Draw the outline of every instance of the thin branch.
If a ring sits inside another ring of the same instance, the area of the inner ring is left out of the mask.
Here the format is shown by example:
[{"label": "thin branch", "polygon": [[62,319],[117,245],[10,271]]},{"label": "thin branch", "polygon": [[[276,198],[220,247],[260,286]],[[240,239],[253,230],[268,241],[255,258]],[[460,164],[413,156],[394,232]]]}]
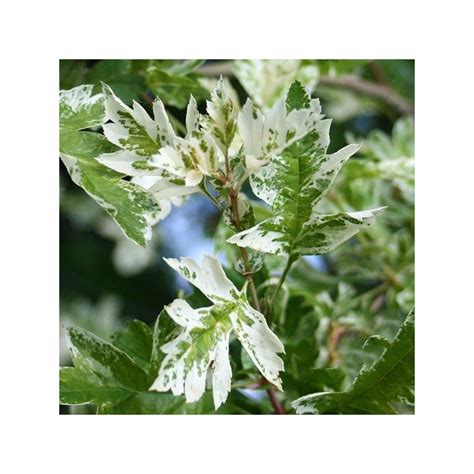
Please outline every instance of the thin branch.
[{"label": "thin branch", "polygon": [[232,63],[225,61],[219,62],[214,63],[206,64],[200,67],[197,71],[200,74],[204,76],[214,77],[225,76],[229,76],[233,74],[232,67]]},{"label": "thin branch", "polygon": [[287,276],[290,269],[295,260],[291,255],[288,255],[288,259],[287,260],[286,265],[280,278],[276,288],[271,297],[268,303],[268,308],[271,308],[272,305]]},{"label": "thin branch", "polygon": [[267,393],[274,409],[276,415],[277,414],[286,414],[286,412],[278,399],[276,394],[274,390],[271,388],[267,388]]},{"label": "thin branch", "polygon": [[329,76],[320,76],[318,82],[319,85],[347,89],[360,94],[375,98],[389,105],[403,115],[414,115],[414,109],[413,105],[389,87],[383,84],[379,84],[362,79],[356,76],[331,77]]}]

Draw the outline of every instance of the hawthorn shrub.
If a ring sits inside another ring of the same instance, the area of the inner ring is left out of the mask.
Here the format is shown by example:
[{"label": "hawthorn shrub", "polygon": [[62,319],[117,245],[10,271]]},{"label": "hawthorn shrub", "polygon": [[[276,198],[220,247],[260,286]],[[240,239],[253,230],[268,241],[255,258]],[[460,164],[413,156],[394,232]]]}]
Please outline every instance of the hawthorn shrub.
[{"label": "hawthorn shrub", "polygon": [[[99,414],[246,413],[349,414],[414,413],[414,138],[409,99],[386,85],[389,100],[377,107],[388,107],[393,126],[390,134],[375,128],[363,138],[346,132],[349,144],[330,151],[331,119],[324,117],[318,88],[336,116],[347,113],[346,106],[356,101],[359,108],[384,97],[353,97],[363,76],[373,64],[367,61],[239,61],[221,64],[186,61],[102,61],[79,76],[85,83],[60,90],[60,157],[72,181],[105,211],[120,244],[121,262],[128,257],[127,271],[132,272],[137,259],[140,269],[157,256],[135,257],[139,245],[149,252],[161,222],[197,195],[205,196],[221,216],[214,232],[215,255],[173,258],[162,255],[167,265],[189,283],[190,290],[157,309],[154,326],[135,318],[109,336],[106,326],[98,334],[74,324],[65,329],[73,365],[60,368],[60,404],[94,406]],[[220,67],[226,76],[212,79],[204,75]],[[92,317],[99,322],[104,316],[98,310]],[[62,69],[79,67],[68,63]]]}]

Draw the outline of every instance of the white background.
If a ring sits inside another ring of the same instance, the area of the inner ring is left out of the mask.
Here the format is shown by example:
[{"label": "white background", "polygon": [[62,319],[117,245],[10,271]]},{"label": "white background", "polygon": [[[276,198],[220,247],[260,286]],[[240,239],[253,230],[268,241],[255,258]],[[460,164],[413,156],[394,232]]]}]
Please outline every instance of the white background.
[{"label": "white background", "polygon": [[[7,473],[45,472],[90,473],[193,472],[378,473],[472,473],[473,321],[473,157],[471,140],[473,135],[472,16],[464,2],[366,1],[227,1],[83,1],[70,2],[3,2],[1,36],[1,207],[1,379],[1,471]],[[416,289],[417,311],[416,336],[416,416],[253,416],[58,416],[58,287],[59,208],[57,95],[59,58],[416,58]]]}]

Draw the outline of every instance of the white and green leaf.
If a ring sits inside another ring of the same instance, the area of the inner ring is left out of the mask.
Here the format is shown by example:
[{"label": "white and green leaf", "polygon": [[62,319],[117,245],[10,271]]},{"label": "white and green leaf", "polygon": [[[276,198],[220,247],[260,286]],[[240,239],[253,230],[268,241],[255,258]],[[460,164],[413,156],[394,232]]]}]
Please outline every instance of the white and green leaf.
[{"label": "white and green leaf", "polygon": [[311,91],[316,84],[319,74],[319,68],[314,64],[306,64],[299,60],[253,60],[239,60],[234,62],[234,73],[248,94],[258,106],[266,109],[270,108],[277,102],[284,97],[288,90],[288,85],[297,80]]},{"label": "white and green leaf", "polygon": [[69,90],[61,90],[59,94],[60,130],[67,129],[73,131],[99,126],[106,122],[107,118],[104,106],[104,98],[102,94],[93,95],[93,85],[82,85]]},{"label": "white and green leaf", "polygon": [[176,338],[163,345],[161,349],[166,355],[161,365],[158,376],[151,389],[162,391],[171,390],[176,396],[184,393],[188,402],[195,401],[201,397],[205,390],[207,374],[210,373],[216,409],[224,402],[230,389],[231,373],[228,350],[229,338],[231,333],[235,334],[262,375],[272,383],[281,388],[279,372],[283,370],[283,362],[277,353],[285,351],[281,342],[268,326],[263,315],[251,307],[245,295],[245,288],[240,293],[225,274],[219,262],[214,257],[205,256],[200,267],[192,258],[172,259],[164,260],[183,277],[203,292],[213,303],[211,307],[196,309],[191,308],[184,300],[176,300],[166,308],[169,316],[184,329]]},{"label": "white and green leaf", "polygon": [[228,314],[217,307],[203,308],[194,311],[185,300],[177,299],[170,305],[166,307],[167,314],[184,329],[177,338],[163,345],[161,349],[165,356],[160,368],[159,374],[150,390],[165,391],[171,390],[174,395],[185,394],[188,404],[199,400],[204,393],[208,371],[212,374],[213,388],[213,392],[216,409],[225,401],[230,390],[231,372],[228,351],[228,340],[231,327]]},{"label": "white and green leaf", "polygon": [[204,132],[213,138],[223,153],[227,152],[231,146],[236,135],[237,125],[237,114],[232,100],[225,85],[223,78],[221,77],[211,95],[211,100],[207,102],[207,110],[208,116],[204,117],[203,126]]},{"label": "white and green leaf", "polygon": [[109,141],[126,151],[134,153],[140,157],[150,157],[157,153],[161,147],[173,144],[176,136],[168,117],[164,109],[163,103],[158,99],[154,100],[153,107],[154,119],[152,119],[141,105],[134,101],[132,109],[122,102],[122,100],[117,97],[109,86],[103,83],[103,92],[105,99],[105,109],[111,121],[103,126],[105,135]]},{"label": "white and green leaf", "polygon": [[[238,117],[239,133],[242,139],[246,166],[249,172],[254,174],[251,183],[254,192],[259,195],[259,184],[267,176],[261,176],[257,173],[261,168],[269,163],[273,157],[278,156],[285,149],[318,127],[320,130],[321,140],[328,139],[329,121],[322,121],[321,110],[319,99],[310,99],[306,90],[301,87],[294,86],[288,93],[287,100],[282,99],[275,103],[271,109],[263,112],[248,99]],[[295,90],[300,94],[303,100],[298,96],[294,98]]]},{"label": "white and green leaf", "polygon": [[330,188],[343,164],[359,149],[359,145],[349,145],[333,154],[326,154],[329,143],[329,120],[321,120],[319,104],[315,103],[300,84],[295,82],[289,90],[286,101],[287,122],[291,122],[295,128],[290,129],[286,125],[286,137],[298,136],[297,140],[287,140],[285,147],[271,156],[271,161],[251,175],[252,188],[256,195],[272,206],[273,216],[253,227],[231,237],[227,242],[267,253],[288,255],[295,259],[302,255],[309,255],[327,253],[354,235],[358,230],[371,224],[374,218],[382,209],[380,208],[366,211],[326,215],[318,212],[317,205]]},{"label": "white and green leaf", "polygon": [[144,246],[151,237],[151,226],[158,218],[161,210],[155,198],[138,185],[122,179],[124,174],[112,170],[98,162],[96,158],[105,153],[112,153],[116,151],[116,147],[101,134],[90,131],[79,131],[99,124],[108,118],[104,110],[103,95],[90,96],[92,90],[90,86],[80,87],[69,91],[60,91],[60,156],[75,184],[81,187],[111,216],[124,232],[127,237],[139,244]]},{"label": "white and green leaf", "polygon": [[161,209],[154,197],[136,184],[123,180],[123,175],[113,171],[97,162],[94,158],[106,150],[110,148],[110,144],[101,135],[90,132],[73,133],[61,136],[61,151],[60,155],[73,181],[87,192],[115,221],[121,228],[128,238],[143,246],[150,240],[152,234],[151,227],[159,218]]}]

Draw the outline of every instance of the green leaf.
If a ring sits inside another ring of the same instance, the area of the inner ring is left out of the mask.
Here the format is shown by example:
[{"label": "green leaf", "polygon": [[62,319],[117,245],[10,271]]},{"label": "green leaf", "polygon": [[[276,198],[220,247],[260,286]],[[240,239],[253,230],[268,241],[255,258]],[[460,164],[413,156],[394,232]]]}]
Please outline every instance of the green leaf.
[{"label": "green leaf", "polygon": [[196,402],[204,394],[208,370],[212,376],[213,396],[216,409],[226,400],[231,385],[231,368],[229,358],[229,333],[234,332],[254,363],[266,379],[281,388],[279,373],[283,368],[283,363],[276,353],[284,351],[283,345],[267,325],[264,316],[249,306],[244,290],[240,293],[225,274],[219,261],[206,255],[200,267],[191,258],[173,259],[164,259],[168,264],[196,287],[213,302],[212,306],[194,310],[186,301],[178,299],[165,308],[168,314],[182,329],[178,336],[161,346],[161,351],[165,354],[158,375],[151,389],[161,391],[171,390],[175,396],[185,394],[187,402]]},{"label": "green leaf", "polygon": [[409,100],[413,102],[415,93],[415,82],[414,80],[415,60],[377,60],[376,63],[380,68],[389,86]]},{"label": "green leaf", "polygon": [[166,61],[153,61],[151,66],[146,70],[146,80],[149,87],[167,104],[183,110],[188,103],[191,96],[198,100],[207,99],[208,93],[204,87],[199,83],[195,77],[188,75],[203,63],[199,60],[191,60],[178,63],[174,62],[170,63]]},{"label": "green leaf", "polygon": [[99,410],[99,414],[144,414],[148,415],[155,414],[173,414],[177,415],[186,414],[245,414],[249,412],[246,409],[239,406],[237,402],[244,404],[238,395],[234,395],[230,401],[223,406],[215,413],[211,396],[205,394],[199,401],[192,403],[186,403],[184,396],[176,396],[167,393],[147,392],[141,392],[116,403],[103,405]]},{"label": "green leaf", "polygon": [[101,83],[104,82],[110,85],[127,104],[131,104],[133,100],[140,100],[146,92],[146,86],[143,73],[148,65],[149,61],[145,60],[102,60],[96,61],[92,67],[88,66],[91,61],[81,60],[60,60],[60,85],[61,89],[69,89],[84,84],[88,84],[93,85],[93,90],[95,94],[101,92]]},{"label": "green leaf", "polygon": [[69,405],[82,404],[93,404],[114,403],[125,399],[133,394],[131,390],[123,387],[109,380],[102,378],[91,371],[78,369],[73,367],[64,367],[60,369],[60,403]]},{"label": "green leaf", "polygon": [[[148,388],[156,375],[157,368],[153,361],[153,336],[150,328],[143,322],[135,320],[129,322],[123,330],[116,332],[112,338],[114,344],[109,344],[86,331],[72,328],[68,330],[75,367],[65,367],[60,369],[60,403],[65,404],[97,404],[101,413],[175,413],[185,403],[184,398],[179,399],[170,395],[148,392]],[[177,325],[167,326],[165,319],[158,317],[154,334],[158,334],[158,324],[161,327],[159,341],[166,340],[168,328],[174,329]]]},{"label": "green leaf", "polygon": [[130,356],[134,362],[147,372],[150,367],[150,361],[152,352],[153,340],[153,335],[149,326],[141,321],[137,320],[133,320],[128,322],[125,328],[117,332],[112,338],[113,345]]},{"label": "green leaf", "polygon": [[[252,188],[256,194],[272,206],[273,216],[253,227],[237,234],[229,239],[230,243],[268,253],[287,255],[294,261],[300,256],[327,253],[351,237],[360,229],[369,226],[382,208],[351,213],[323,214],[318,212],[317,205],[328,191],[345,161],[359,149],[359,145],[349,145],[330,156],[326,153],[329,142],[329,122],[311,113],[310,109],[316,110],[317,105],[310,99],[302,86],[296,81],[290,89],[286,101],[287,123],[305,121],[306,125],[301,129],[305,135],[295,141],[287,141],[282,150],[272,155],[269,164],[255,171],[251,177]],[[287,130],[286,136],[294,134],[293,130]]]},{"label": "green leaf", "polygon": [[60,89],[70,89],[74,87],[84,83],[84,79],[87,73],[87,65],[85,60],[60,60],[59,63]]},{"label": "green leaf", "polygon": [[412,405],[414,401],[414,309],[406,318],[395,338],[388,346],[377,361],[369,368],[363,367],[349,389],[343,392],[324,392],[307,395],[296,400],[292,403],[298,414],[309,413],[319,413],[388,414],[395,414],[399,412],[397,405]]},{"label": "green leaf", "polygon": [[85,81],[94,84],[94,89],[97,93],[101,91],[101,83],[107,83],[122,99],[126,104],[130,104],[134,100],[141,99],[146,90],[145,80],[143,76],[133,71],[133,67],[136,65],[137,61],[127,60],[101,60],[92,67],[85,76]]},{"label": "green leaf", "polygon": [[149,387],[149,376],[140,366],[136,364],[130,356],[116,347],[100,339],[91,333],[87,331],[76,328],[68,328],[68,335],[74,364],[78,369],[89,371],[104,379],[114,381],[117,386],[134,391],[145,390]]},{"label": "green leaf", "polygon": [[341,368],[333,367],[327,368],[320,368],[316,369],[312,372],[312,376],[315,380],[315,382],[328,388],[337,390],[341,389],[343,382],[345,378],[345,373]]},{"label": "green leaf", "polygon": [[140,392],[116,403],[108,403],[101,406],[99,412],[101,414],[168,414],[191,413],[195,410],[195,406],[190,406],[185,403],[184,397],[175,397],[171,394],[152,392]]},{"label": "green leaf", "polygon": [[295,81],[291,85],[286,97],[286,108],[288,113],[294,110],[306,109],[310,107],[310,98],[303,86],[297,81]]}]

